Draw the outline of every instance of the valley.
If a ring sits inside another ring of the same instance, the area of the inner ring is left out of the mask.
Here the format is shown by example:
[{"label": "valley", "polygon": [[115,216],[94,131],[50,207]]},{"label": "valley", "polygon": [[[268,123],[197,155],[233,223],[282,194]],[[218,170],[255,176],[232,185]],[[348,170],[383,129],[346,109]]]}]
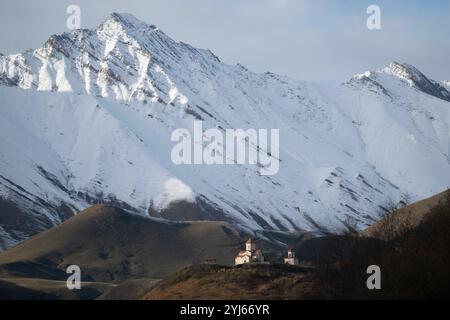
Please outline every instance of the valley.
[{"label": "valley", "polygon": [[[228,224],[221,222],[163,222],[124,213],[120,209],[104,206],[95,206],[75,216],[59,226],[40,234],[0,255],[0,299],[150,299],[221,299],[228,300],[251,299],[392,299],[396,298],[417,299],[441,299],[449,296],[448,249],[450,225],[450,191],[396,211],[360,234],[320,237],[284,235],[288,243],[258,241],[271,264],[233,266],[236,253],[241,249],[248,235],[240,234]],[[379,265],[383,273],[383,290],[370,291],[366,287],[366,267],[373,264]],[[65,288],[66,265],[78,264],[82,271],[82,289],[71,291]],[[415,225],[405,225],[387,240],[383,240],[393,229],[387,224],[406,216],[422,216]],[[282,259],[288,246],[293,248],[300,262],[299,266],[283,265]],[[366,233],[375,229],[384,231],[383,235]],[[204,262],[213,257],[217,262],[213,264]]]}]

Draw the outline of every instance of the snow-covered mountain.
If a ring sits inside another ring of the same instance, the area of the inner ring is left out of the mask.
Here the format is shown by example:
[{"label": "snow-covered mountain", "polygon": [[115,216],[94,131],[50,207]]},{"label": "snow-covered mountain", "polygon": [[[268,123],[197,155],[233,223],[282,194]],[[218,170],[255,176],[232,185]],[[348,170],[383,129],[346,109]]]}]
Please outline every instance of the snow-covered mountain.
[{"label": "snow-covered mountain", "polygon": [[448,81],[442,81],[441,85],[442,85],[448,90],[450,90],[450,80]]},{"label": "snow-covered mountain", "polygon": [[[38,232],[59,223],[75,212],[97,202],[111,202],[140,214],[166,217],[170,219],[227,219],[248,230],[274,229],[283,230],[340,231],[349,223],[361,227],[374,223],[381,206],[389,199],[400,200],[407,194],[412,200],[427,197],[450,186],[450,94],[446,85],[429,79],[413,66],[395,63],[382,70],[360,74],[339,86],[328,86],[295,80],[271,73],[257,74],[240,65],[232,66],[224,64],[209,50],[202,50],[173,40],[156,27],[140,21],[128,14],[113,14],[94,30],[79,30],[52,37],[40,48],[15,55],[0,55],[0,251]],[[280,129],[280,170],[276,176],[262,176],[257,165],[174,165],[170,158],[173,142],[169,139],[175,128],[192,128],[194,120],[202,119],[204,128]]]}]

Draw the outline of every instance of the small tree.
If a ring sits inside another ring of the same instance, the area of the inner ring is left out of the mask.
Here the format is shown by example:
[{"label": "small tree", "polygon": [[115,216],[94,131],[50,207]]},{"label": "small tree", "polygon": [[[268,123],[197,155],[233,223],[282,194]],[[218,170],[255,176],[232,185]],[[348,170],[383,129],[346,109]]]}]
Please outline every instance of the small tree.
[{"label": "small tree", "polygon": [[401,214],[399,210],[405,210],[405,208],[410,202],[410,196],[406,193],[398,203],[392,199],[388,199],[380,208],[378,215],[381,219],[378,223],[378,230],[377,232],[378,236],[386,240],[391,240],[399,236],[409,229],[411,224],[408,213]]},{"label": "small tree", "polygon": [[358,220],[353,217],[349,215],[346,215],[345,219],[342,222],[344,226],[346,229],[343,233],[343,235],[348,236],[357,236],[358,234]]}]

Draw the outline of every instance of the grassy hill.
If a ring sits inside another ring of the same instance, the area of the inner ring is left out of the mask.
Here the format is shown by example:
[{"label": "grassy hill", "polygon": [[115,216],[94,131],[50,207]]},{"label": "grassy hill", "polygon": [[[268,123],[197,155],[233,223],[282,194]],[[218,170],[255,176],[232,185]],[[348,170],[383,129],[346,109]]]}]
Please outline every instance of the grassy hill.
[{"label": "grassy hill", "polygon": [[[382,239],[368,237],[368,232],[361,235],[334,236],[309,239],[302,241],[294,247],[298,257],[309,267],[297,268],[276,265],[264,266],[247,266],[243,268],[211,267],[189,267],[171,276],[149,290],[142,298],[147,299],[316,299],[448,299],[450,295],[450,254],[448,247],[450,240],[450,193],[446,192],[395,213],[398,219],[406,219],[417,222],[403,229],[382,227],[386,222],[397,221],[387,217],[371,230],[378,230],[376,234],[383,235]],[[366,285],[367,275],[366,270],[369,265],[377,265],[381,268],[382,290],[368,290]],[[390,235],[391,229],[396,234]]]},{"label": "grassy hill", "polygon": [[[450,253],[449,249],[450,239],[450,193],[448,191],[437,196],[405,208],[394,213],[394,217],[390,216],[381,221],[365,235],[372,234],[387,240],[380,242],[378,246],[353,254],[347,259],[340,261],[337,267],[333,268],[326,275],[328,279],[332,278],[338,290],[337,297],[342,298],[352,297],[394,299],[402,298],[409,299],[450,299]],[[369,293],[364,284],[367,274],[360,272],[372,264],[380,266],[382,273],[382,290]],[[401,225],[399,229],[399,220],[413,222]]]},{"label": "grassy hill", "polygon": [[216,258],[218,263],[227,264],[233,261],[236,252],[242,245],[242,240],[236,230],[227,223],[206,221],[175,223],[133,215],[116,208],[101,205],[97,205],[86,210],[68,220],[61,225],[37,235],[0,255],[0,278],[10,283],[17,283],[17,279],[26,278],[57,281],[64,281],[68,278],[65,270],[68,265],[75,264],[81,267],[83,280],[89,282],[98,282],[117,283],[132,279],[160,279],[188,265],[201,262],[207,258]]},{"label": "grassy hill", "polygon": [[315,299],[324,298],[319,288],[315,285],[315,273],[313,269],[278,264],[273,265],[247,265],[236,267],[230,267],[215,265],[199,265],[187,267],[162,281],[148,292],[142,296],[142,299],[152,300],[169,299],[215,299],[230,300],[253,299]]},{"label": "grassy hill", "polygon": [[402,235],[433,217],[433,209],[442,205],[445,205],[450,202],[450,189],[431,197],[406,206],[397,210],[392,210],[392,208],[383,209],[386,210],[385,217],[365,230],[361,234],[362,236],[387,240],[393,239]]}]

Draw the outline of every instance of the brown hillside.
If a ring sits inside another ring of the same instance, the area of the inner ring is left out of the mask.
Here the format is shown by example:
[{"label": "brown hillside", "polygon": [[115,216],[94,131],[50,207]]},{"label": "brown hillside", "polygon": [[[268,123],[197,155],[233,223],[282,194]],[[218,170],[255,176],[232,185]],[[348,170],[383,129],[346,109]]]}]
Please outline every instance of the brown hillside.
[{"label": "brown hillside", "polygon": [[440,204],[447,202],[450,197],[450,190],[447,190],[434,196],[421,201],[419,201],[400,209],[387,216],[375,224],[365,230],[360,234],[363,236],[381,239],[384,240],[390,240],[400,236],[406,232],[416,227],[428,219],[432,208],[434,208]]},{"label": "brown hillside", "polygon": [[225,222],[196,222],[170,223],[130,214],[116,208],[100,205],[96,205],[69,219],[61,225],[40,234],[0,255],[0,277],[27,277],[57,280],[66,278],[65,269],[68,265],[75,264],[81,267],[83,276],[87,280],[112,282],[136,278],[162,278],[188,265],[202,261],[206,258],[216,258],[218,263],[225,264],[233,262],[234,256],[240,245],[240,239],[236,230]]},{"label": "brown hillside", "polygon": [[147,292],[142,298],[148,300],[177,299],[213,299],[230,300],[253,299],[314,299],[323,298],[319,289],[315,284],[315,276],[313,271],[309,269],[284,265],[248,265],[236,267],[229,267],[214,265],[198,265],[186,268],[172,275]]},{"label": "brown hillside", "polygon": [[[391,240],[385,240],[355,236],[338,236],[309,239],[294,247],[301,262],[309,262],[313,266],[306,268],[294,268],[278,265],[246,266],[242,268],[235,268],[215,266],[199,266],[189,267],[167,278],[152,288],[144,295],[144,299],[307,299],[315,298],[324,299],[448,299],[450,295],[450,252],[447,247],[450,242],[450,197],[441,194],[410,208],[425,208],[428,204],[428,210],[412,213],[418,224],[402,231],[401,235],[391,235],[387,233],[393,229],[383,229],[385,236]],[[368,290],[366,283],[368,277],[366,270],[369,265],[377,265],[381,268],[382,290]]]}]

